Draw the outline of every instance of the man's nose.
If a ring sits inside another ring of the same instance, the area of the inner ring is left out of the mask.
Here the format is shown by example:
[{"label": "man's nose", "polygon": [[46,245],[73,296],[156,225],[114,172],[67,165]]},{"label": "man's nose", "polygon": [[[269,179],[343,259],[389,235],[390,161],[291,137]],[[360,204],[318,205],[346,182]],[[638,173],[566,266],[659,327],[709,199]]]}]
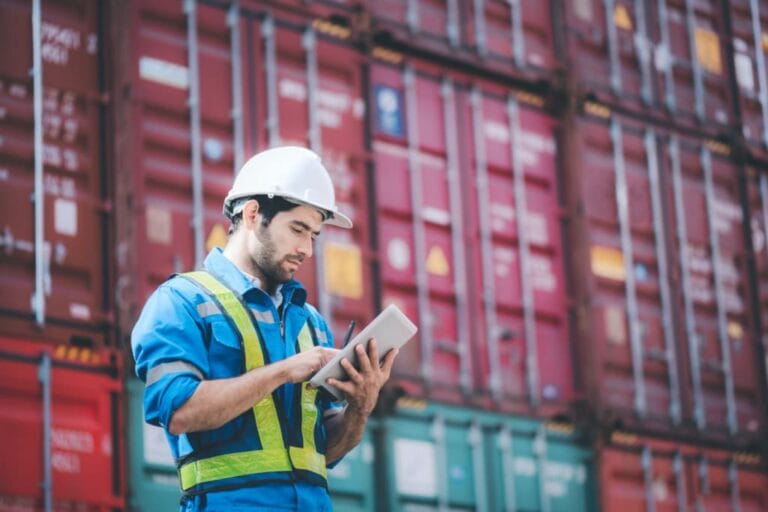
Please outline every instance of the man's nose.
[{"label": "man's nose", "polygon": [[311,237],[307,237],[298,247],[297,252],[305,257],[311,257],[313,253],[313,249],[314,241]]}]

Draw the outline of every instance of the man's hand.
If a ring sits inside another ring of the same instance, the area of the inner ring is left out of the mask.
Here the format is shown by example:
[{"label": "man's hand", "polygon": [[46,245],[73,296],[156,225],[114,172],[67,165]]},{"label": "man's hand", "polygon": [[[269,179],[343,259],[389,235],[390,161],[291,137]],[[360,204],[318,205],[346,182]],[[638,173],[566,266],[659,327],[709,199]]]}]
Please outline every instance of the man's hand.
[{"label": "man's hand", "polygon": [[286,378],[289,383],[298,383],[308,381],[312,375],[320,369],[337,354],[338,349],[316,346],[309,350],[304,351],[289,358],[284,361]]},{"label": "man's hand", "polygon": [[349,377],[349,381],[342,381],[330,377],[326,382],[343,392],[348,403],[348,411],[358,414],[364,418],[369,416],[376,404],[380,390],[389,377],[398,349],[394,349],[387,353],[381,365],[379,363],[379,350],[375,339],[371,339],[368,345],[368,351],[367,355],[362,344],[354,347],[360,364],[360,370],[356,369],[348,359],[342,359],[341,364]]}]

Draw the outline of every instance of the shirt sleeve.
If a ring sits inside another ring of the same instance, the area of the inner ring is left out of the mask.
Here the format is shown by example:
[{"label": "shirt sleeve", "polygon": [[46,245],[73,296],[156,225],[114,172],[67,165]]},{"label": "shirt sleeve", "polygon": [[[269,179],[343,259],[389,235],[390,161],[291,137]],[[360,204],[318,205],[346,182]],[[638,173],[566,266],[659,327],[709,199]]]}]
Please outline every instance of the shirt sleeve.
[{"label": "shirt sleeve", "polygon": [[196,390],[201,380],[208,376],[209,370],[205,338],[205,328],[193,302],[172,284],[178,280],[172,280],[157,289],[148,300],[132,332],[132,349],[136,365],[135,370],[138,377],[145,382],[144,400],[145,420],[152,424],[166,427],[170,422],[173,413],[187,401]]}]

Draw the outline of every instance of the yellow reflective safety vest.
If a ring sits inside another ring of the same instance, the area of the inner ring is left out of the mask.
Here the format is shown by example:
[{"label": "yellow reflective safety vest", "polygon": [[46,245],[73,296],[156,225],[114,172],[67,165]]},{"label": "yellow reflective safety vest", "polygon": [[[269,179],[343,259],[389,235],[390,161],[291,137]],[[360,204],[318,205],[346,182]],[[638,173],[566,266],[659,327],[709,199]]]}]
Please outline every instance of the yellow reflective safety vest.
[{"label": "yellow reflective safety vest", "polygon": [[[301,446],[292,446],[284,439],[274,397],[270,394],[253,406],[250,412],[253,416],[261,444],[262,449],[215,454],[189,461],[182,460],[178,469],[182,490],[186,493],[203,492],[207,489],[213,490],[216,486],[205,485],[226,481],[237,482],[242,477],[272,473],[293,473],[299,469],[320,478],[324,486],[327,480],[325,455],[317,452],[314,431],[318,418],[318,409],[316,404],[317,390],[301,384],[300,401]],[[233,292],[205,270],[180,275],[193,282],[207,294],[219,307],[223,314],[229,318],[241,337],[246,371],[265,366],[265,360],[262,340],[255,320],[247,308]],[[310,350],[314,345],[308,319],[298,335],[299,351]]]}]

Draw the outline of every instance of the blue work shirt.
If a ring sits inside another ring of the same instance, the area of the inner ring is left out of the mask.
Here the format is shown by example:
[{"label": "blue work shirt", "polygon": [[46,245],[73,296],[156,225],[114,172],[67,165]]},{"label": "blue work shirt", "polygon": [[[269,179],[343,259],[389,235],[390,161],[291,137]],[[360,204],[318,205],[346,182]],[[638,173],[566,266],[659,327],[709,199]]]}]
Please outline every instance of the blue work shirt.
[{"label": "blue work shirt", "polygon": [[[162,284],[149,298],[132,333],[132,346],[137,376],[145,382],[144,403],[145,420],[164,429],[174,457],[178,459],[190,455],[194,446],[217,441],[205,433],[173,435],[167,430],[173,413],[192,396],[201,380],[234,377],[244,372],[244,359],[239,338],[221,312],[206,294],[187,279],[177,276]],[[319,344],[333,347],[332,334],[320,314],[306,302],[306,291],[297,280],[291,280],[281,286],[282,304],[280,315],[273,299],[227,259],[219,248],[214,248],[203,263],[206,270],[243,298],[259,325],[269,362],[275,362],[296,354],[296,342],[299,332],[310,316]],[[181,510],[332,510],[326,488],[300,481],[284,483],[272,483],[209,493],[185,501]],[[298,400],[293,385],[284,384],[275,390],[276,404],[286,421],[281,423],[284,439],[298,433],[287,432],[288,425],[296,425],[294,400]],[[224,438],[242,428],[242,415],[215,432]],[[339,405],[324,401],[319,401],[319,417],[324,418],[339,411]],[[325,432],[323,428],[315,439],[318,451],[325,452]]]}]

